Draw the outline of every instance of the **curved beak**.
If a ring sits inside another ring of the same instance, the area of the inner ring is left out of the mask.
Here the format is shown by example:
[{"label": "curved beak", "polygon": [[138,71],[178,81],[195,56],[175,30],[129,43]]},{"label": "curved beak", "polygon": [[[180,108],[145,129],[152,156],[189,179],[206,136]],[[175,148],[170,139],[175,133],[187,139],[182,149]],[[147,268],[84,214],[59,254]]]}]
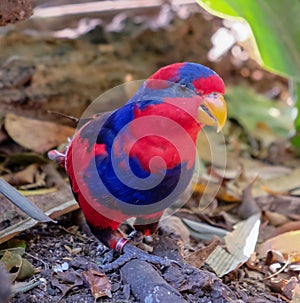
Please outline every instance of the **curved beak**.
[{"label": "curved beak", "polygon": [[217,128],[217,132],[220,132],[224,126],[227,118],[227,108],[226,103],[223,96],[221,94],[213,93],[208,95],[204,96],[204,102],[199,106],[198,111],[198,118],[199,122],[205,125],[212,126],[216,126]]}]

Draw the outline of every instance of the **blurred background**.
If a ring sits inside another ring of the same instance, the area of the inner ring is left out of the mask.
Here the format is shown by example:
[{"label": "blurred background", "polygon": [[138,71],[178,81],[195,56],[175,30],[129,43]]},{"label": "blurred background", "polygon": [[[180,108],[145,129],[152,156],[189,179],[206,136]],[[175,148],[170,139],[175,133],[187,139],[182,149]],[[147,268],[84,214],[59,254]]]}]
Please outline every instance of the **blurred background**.
[{"label": "blurred background", "polygon": [[[199,136],[200,167],[203,173],[195,185],[194,192],[185,206],[176,215],[181,223],[179,231],[182,235],[183,225],[189,230],[183,253],[184,260],[200,268],[208,256],[204,242],[216,234],[221,238],[237,223],[259,211],[262,215],[263,225],[258,236],[261,242],[284,231],[299,230],[300,215],[299,184],[300,177],[299,160],[291,144],[291,136],[295,134],[295,119],[298,113],[295,104],[295,81],[290,80],[287,73],[275,74],[263,68],[249,25],[240,18],[232,19],[222,19],[209,13],[193,0],[117,0],[113,1],[29,0],[18,0],[13,3],[32,3],[33,13],[29,20],[30,9],[14,14],[10,0],[1,0],[0,9],[7,14],[0,17],[0,39],[0,176],[50,215],[58,217],[79,208],[71,195],[66,175],[48,160],[47,151],[65,144],[68,137],[72,136],[76,127],[75,121],[96,98],[116,86],[133,81],[145,79],[160,67],[176,62],[191,61],[211,67],[225,80],[229,120],[222,134],[215,135],[208,132],[210,147],[205,136]],[[65,230],[53,225],[43,225],[25,234],[28,251],[39,257],[30,259],[36,266],[43,266],[45,259],[52,266],[57,260],[49,254],[49,247],[56,241],[55,251],[60,249],[58,260],[62,260],[66,249],[71,256],[79,254],[89,258],[92,251],[96,254],[96,248],[85,250],[76,246],[81,237],[65,242],[66,235],[61,233]],[[5,242],[16,234],[33,226],[36,222],[28,223],[26,215],[0,196],[0,243]],[[259,289],[257,297],[266,292],[257,281],[264,283],[277,268],[270,269],[264,261],[264,255],[253,265],[249,266],[246,271],[226,276],[224,281],[236,291],[235,281],[241,280],[240,289],[245,289],[243,277],[247,276],[250,281],[247,287],[250,296]],[[264,17],[270,28],[277,29],[278,20],[289,27],[280,27],[283,32],[273,34],[284,44],[290,31],[299,36],[297,26],[290,26],[290,22],[295,22],[300,18],[294,17],[287,21],[286,16],[298,12],[287,6],[281,10],[284,1],[273,0],[271,8],[283,15],[282,19]],[[117,90],[117,95],[110,94],[98,110],[107,111],[124,104],[136,87],[131,85]],[[283,53],[268,40],[271,36],[265,33],[269,54],[278,53],[278,58],[289,58],[289,52]],[[295,54],[295,65],[286,60],[293,73],[298,68],[297,51],[291,42],[287,47]],[[290,268],[282,273],[281,281],[297,275],[297,269]],[[287,297],[293,295],[280,286],[270,283],[271,288]],[[202,199],[206,194],[210,203],[206,209],[200,207]],[[290,257],[277,261],[284,267],[291,262]],[[257,5],[258,1],[240,2],[239,4]],[[289,238],[288,244],[299,243],[299,239]],[[50,296],[60,293],[53,285]],[[198,1],[214,4],[231,1]],[[69,228],[74,223],[73,218],[64,225]],[[250,10],[250,17],[256,21],[256,13]],[[31,302],[32,297],[25,295],[24,302]],[[278,251],[282,252],[287,246],[284,242]],[[60,241],[69,245],[70,250],[62,246]],[[264,31],[258,20],[259,33]],[[48,269],[48,278],[54,274]],[[200,254],[193,259],[191,253]],[[288,253],[296,251],[293,246]],[[269,14],[273,10],[262,10]],[[238,259],[237,264],[246,262]],[[92,244],[85,242],[82,247]]]},{"label": "blurred background", "polygon": [[[206,12],[194,1],[179,0],[165,1],[158,0],[142,1],[127,0],[115,1],[34,1],[34,14],[29,20],[0,28],[0,62],[2,66],[0,78],[1,87],[0,104],[1,119],[11,109],[24,115],[39,117],[57,121],[58,117],[47,114],[47,110],[53,110],[69,115],[80,116],[89,103],[106,90],[122,83],[145,78],[160,67],[174,62],[193,61],[209,66],[222,76],[228,89],[230,117],[235,118],[242,113],[240,124],[245,124],[244,119],[251,119],[248,112],[255,110],[260,117],[254,117],[252,121],[245,121],[252,129],[257,127],[270,128],[270,132],[275,131],[284,136],[292,130],[292,119],[284,119],[293,115],[291,107],[292,101],[289,97],[287,80],[265,71],[253,59],[255,50],[248,25],[241,21],[223,20]],[[258,111],[256,102],[267,110]],[[274,122],[272,117],[281,118]],[[62,119],[61,123],[67,123],[66,119]],[[269,104],[266,99],[275,101]],[[262,94],[263,98],[253,94]],[[17,72],[20,79],[16,79]]]}]

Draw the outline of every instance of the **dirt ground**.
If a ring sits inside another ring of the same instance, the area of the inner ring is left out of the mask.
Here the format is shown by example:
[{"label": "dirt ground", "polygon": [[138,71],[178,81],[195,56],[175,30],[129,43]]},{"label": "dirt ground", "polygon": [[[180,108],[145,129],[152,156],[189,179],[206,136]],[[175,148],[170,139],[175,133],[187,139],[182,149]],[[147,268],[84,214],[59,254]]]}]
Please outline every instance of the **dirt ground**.
[{"label": "dirt ground", "polygon": [[[20,235],[20,238],[25,240],[27,245],[25,258],[41,271],[35,275],[36,280],[42,278],[44,282],[29,292],[17,294],[11,301],[12,303],[43,302],[47,303],[62,302],[94,302],[94,298],[86,282],[82,276],[82,272],[91,268],[97,268],[103,258],[103,246],[96,240],[75,229],[70,224],[70,215],[63,218],[58,224],[43,224],[31,229]],[[235,302],[251,302],[255,303],[272,302],[287,302],[271,294],[262,283],[258,283],[255,279],[246,278],[243,268],[224,278],[225,284],[211,272],[205,269],[199,270],[194,267],[187,265],[178,271],[170,269],[156,269],[160,275],[166,279],[170,285],[177,286],[183,298],[189,303],[196,302],[200,303],[212,302],[216,303]],[[100,298],[97,302],[138,302],[130,291],[130,285],[125,283],[120,275],[120,270],[107,275],[112,284],[112,298]],[[156,253],[166,253],[170,255],[170,247],[177,248],[178,236],[170,235],[161,235],[156,235],[156,241],[154,246]],[[59,277],[54,271],[55,266],[64,264],[68,264],[67,275]],[[160,245],[167,241],[167,248]],[[167,297],[161,302],[169,302]],[[62,296],[62,291],[66,291],[66,295]],[[141,283],[140,288],[147,287]]]}]

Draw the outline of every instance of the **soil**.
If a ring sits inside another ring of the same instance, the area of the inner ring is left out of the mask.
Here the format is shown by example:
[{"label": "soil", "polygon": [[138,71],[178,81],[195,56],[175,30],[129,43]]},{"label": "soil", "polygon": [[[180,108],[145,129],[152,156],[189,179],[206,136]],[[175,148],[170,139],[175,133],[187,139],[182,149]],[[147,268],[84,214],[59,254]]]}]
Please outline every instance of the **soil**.
[{"label": "soil", "polygon": [[[27,244],[25,257],[36,267],[41,271],[35,275],[35,279],[42,279],[43,283],[28,292],[16,294],[10,303],[52,303],[61,302],[66,303],[77,302],[82,303],[95,302],[92,294],[87,283],[81,273],[92,268],[97,269],[103,258],[104,247],[94,238],[78,230],[78,226],[68,226],[74,219],[69,215],[62,218],[58,224],[41,224],[21,234],[18,238],[25,240]],[[217,303],[234,302],[238,303],[245,302],[261,303],[274,302],[278,303],[286,301],[272,295],[269,290],[255,279],[247,278],[243,269],[237,271],[224,278],[225,284],[211,272],[206,269],[198,269],[186,263],[182,268],[177,266],[162,269],[154,268],[156,272],[172,286],[179,291],[184,301],[179,302],[197,303],[205,303],[210,302]],[[132,294],[130,290],[133,283],[140,283],[136,279],[126,283],[120,274],[119,270],[106,274],[112,284],[112,298],[102,297],[96,302],[123,302],[140,302]],[[167,253],[173,259],[179,251],[177,245],[178,236],[160,234],[156,235],[154,247],[155,254]],[[68,266],[67,271],[71,284],[66,277],[60,279],[53,269],[66,262]],[[146,287],[143,281],[135,287],[141,289]],[[57,281],[64,283],[62,288],[57,287]],[[61,290],[69,289],[63,297]],[[71,277],[72,274],[77,276],[77,280]],[[160,302],[169,302],[167,298]],[[121,270],[128,266],[128,262]],[[171,247],[176,248],[174,253]]]}]

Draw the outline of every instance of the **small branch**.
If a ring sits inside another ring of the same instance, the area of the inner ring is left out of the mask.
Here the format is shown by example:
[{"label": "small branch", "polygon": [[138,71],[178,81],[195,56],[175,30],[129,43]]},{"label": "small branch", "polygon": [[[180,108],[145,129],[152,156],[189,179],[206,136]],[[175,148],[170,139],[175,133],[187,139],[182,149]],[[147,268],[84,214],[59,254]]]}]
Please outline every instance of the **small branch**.
[{"label": "small branch", "polygon": [[167,283],[151,265],[144,261],[136,259],[131,261],[130,261],[123,266],[121,270],[121,276],[124,284],[129,284],[131,288],[133,295],[137,298],[138,302],[151,302],[156,303],[160,302],[169,303],[182,303],[186,302],[178,291]]},{"label": "small branch", "polygon": [[[56,6],[46,7],[38,7],[34,9],[34,18],[49,18],[58,17],[67,15],[86,14],[91,13],[124,12],[124,10],[151,9],[155,8],[159,8],[166,0],[119,0],[117,1],[100,1],[102,2],[93,1],[84,3],[68,4]],[[170,0],[167,2],[174,6],[183,5],[188,5],[195,4],[195,0]]]}]

